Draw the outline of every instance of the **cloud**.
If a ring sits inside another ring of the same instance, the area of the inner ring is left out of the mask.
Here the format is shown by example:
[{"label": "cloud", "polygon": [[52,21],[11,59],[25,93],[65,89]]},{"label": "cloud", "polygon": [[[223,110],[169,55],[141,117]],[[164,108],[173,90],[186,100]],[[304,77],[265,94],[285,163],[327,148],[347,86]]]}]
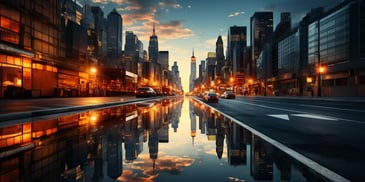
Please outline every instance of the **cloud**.
[{"label": "cloud", "polygon": [[144,21],[151,22],[155,22],[154,15],[155,14],[149,13],[128,13],[130,14],[126,14],[122,15],[123,19],[123,26],[131,26],[141,21],[143,22]]},{"label": "cloud", "polygon": [[[145,16],[137,17],[139,16],[134,16],[133,18],[135,18],[134,23],[128,22],[129,26],[125,27],[125,30],[131,31],[138,36],[139,40],[145,41],[149,42],[149,38],[152,34],[153,24],[155,24],[155,28],[156,34],[158,38],[159,43],[163,42],[167,40],[180,39],[191,37],[194,35],[193,31],[188,28],[184,27],[183,22],[184,21],[175,20],[163,23],[158,21],[159,20],[155,20],[153,16],[143,15]],[[136,25],[136,24],[138,20],[139,25]],[[142,19],[144,22],[140,23]],[[131,16],[127,18],[132,18]]]},{"label": "cloud", "polygon": [[168,1],[164,1],[166,2],[160,2],[158,3],[159,7],[169,8],[170,7],[177,9],[181,8],[183,7],[179,4],[174,2]]},{"label": "cloud", "polygon": [[240,12],[234,12],[228,15],[228,17],[233,17],[238,16],[246,13],[242,11]]},{"label": "cloud", "polygon": [[156,33],[159,38],[159,42],[163,42],[165,40],[175,39],[186,38],[193,36],[192,30],[184,26],[183,21],[181,20],[171,20],[167,22],[161,22],[157,19],[160,10],[164,11],[168,11],[169,8],[178,9],[182,8],[181,5],[171,0],[161,1],[157,3],[155,1],[137,0],[91,0],[95,3],[98,3],[102,4],[108,2],[113,3],[118,11],[122,16],[123,20],[123,31],[133,31],[133,33],[137,35],[140,40],[145,41],[149,41],[149,37],[152,33],[153,24],[155,24],[156,29]]},{"label": "cloud", "polygon": [[113,3],[117,4],[121,4],[125,1],[123,0],[93,0],[90,2],[94,3],[107,4],[112,2]]},{"label": "cloud", "polygon": [[180,174],[185,168],[190,166],[194,163],[194,159],[186,157],[172,156],[166,155],[160,152],[157,160],[150,159],[149,154],[142,154],[138,157],[140,162],[136,161],[132,164],[127,166],[129,168],[124,169],[122,175],[117,179],[123,181],[142,181],[146,182],[153,181],[161,173]]}]

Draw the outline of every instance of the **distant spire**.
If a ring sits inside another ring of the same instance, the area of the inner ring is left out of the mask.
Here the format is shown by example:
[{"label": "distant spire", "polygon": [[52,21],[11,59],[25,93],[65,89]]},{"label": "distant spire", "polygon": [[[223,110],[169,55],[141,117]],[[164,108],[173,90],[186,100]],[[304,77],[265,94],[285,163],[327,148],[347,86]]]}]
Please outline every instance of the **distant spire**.
[{"label": "distant spire", "polygon": [[153,24],[153,36],[155,36],[155,24]]},{"label": "distant spire", "polygon": [[191,58],[191,62],[195,62],[196,60],[195,56],[194,55],[194,49],[193,49]]}]

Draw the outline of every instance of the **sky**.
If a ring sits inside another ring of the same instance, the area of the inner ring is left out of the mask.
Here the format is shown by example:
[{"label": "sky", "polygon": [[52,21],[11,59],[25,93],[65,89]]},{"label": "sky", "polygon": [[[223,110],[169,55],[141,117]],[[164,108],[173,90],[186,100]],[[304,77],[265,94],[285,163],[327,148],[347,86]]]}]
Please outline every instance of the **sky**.
[{"label": "sky", "polygon": [[[291,12],[292,25],[296,24],[309,12],[311,8],[323,7],[327,10],[341,2],[343,0],[78,0],[82,5],[87,4],[101,7],[105,17],[115,8],[121,14],[123,21],[123,50],[125,42],[125,31],[133,31],[143,43],[144,50],[148,50],[149,38],[152,33],[154,23],[157,37],[158,35],[159,51],[169,51],[169,70],[176,60],[179,67],[180,75],[184,91],[187,92],[189,88],[190,66],[190,60],[193,50],[197,61],[197,69],[201,60],[206,60],[208,52],[215,52],[215,46],[218,36],[222,35],[225,53],[227,44],[226,39],[229,27],[234,26],[247,26],[247,36],[249,37],[250,19],[254,12],[259,11],[273,11],[274,17],[274,29],[280,20],[280,12]],[[251,45],[248,37],[247,46]]]}]

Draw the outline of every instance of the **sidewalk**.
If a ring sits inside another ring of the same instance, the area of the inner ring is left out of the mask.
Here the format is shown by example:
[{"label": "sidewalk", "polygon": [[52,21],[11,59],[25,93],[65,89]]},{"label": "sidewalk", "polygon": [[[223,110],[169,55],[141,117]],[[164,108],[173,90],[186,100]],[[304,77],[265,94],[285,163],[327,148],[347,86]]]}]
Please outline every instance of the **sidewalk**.
[{"label": "sidewalk", "polygon": [[137,99],[133,96],[129,96],[125,97],[84,97],[62,98],[50,98],[28,99],[4,99],[0,100],[0,122],[11,120],[23,119],[27,118],[60,113],[77,111],[93,109],[97,108],[114,106],[124,104],[141,101],[145,100],[145,98]]}]

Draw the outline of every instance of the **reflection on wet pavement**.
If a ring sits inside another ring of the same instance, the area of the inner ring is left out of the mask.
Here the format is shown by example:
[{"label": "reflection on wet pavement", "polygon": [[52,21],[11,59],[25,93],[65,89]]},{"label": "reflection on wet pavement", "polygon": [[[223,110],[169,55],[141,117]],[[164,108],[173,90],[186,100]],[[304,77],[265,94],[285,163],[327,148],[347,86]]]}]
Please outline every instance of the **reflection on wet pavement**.
[{"label": "reflection on wet pavement", "polygon": [[147,102],[91,111],[37,121],[26,122],[0,128],[0,181],[111,181],[115,180],[124,181],[256,181],[260,180],[271,181],[325,181],[322,177],[318,176],[310,169],[304,167],[270,144],[222,115],[197,102],[182,98],[169,98],[154,102]]}]

